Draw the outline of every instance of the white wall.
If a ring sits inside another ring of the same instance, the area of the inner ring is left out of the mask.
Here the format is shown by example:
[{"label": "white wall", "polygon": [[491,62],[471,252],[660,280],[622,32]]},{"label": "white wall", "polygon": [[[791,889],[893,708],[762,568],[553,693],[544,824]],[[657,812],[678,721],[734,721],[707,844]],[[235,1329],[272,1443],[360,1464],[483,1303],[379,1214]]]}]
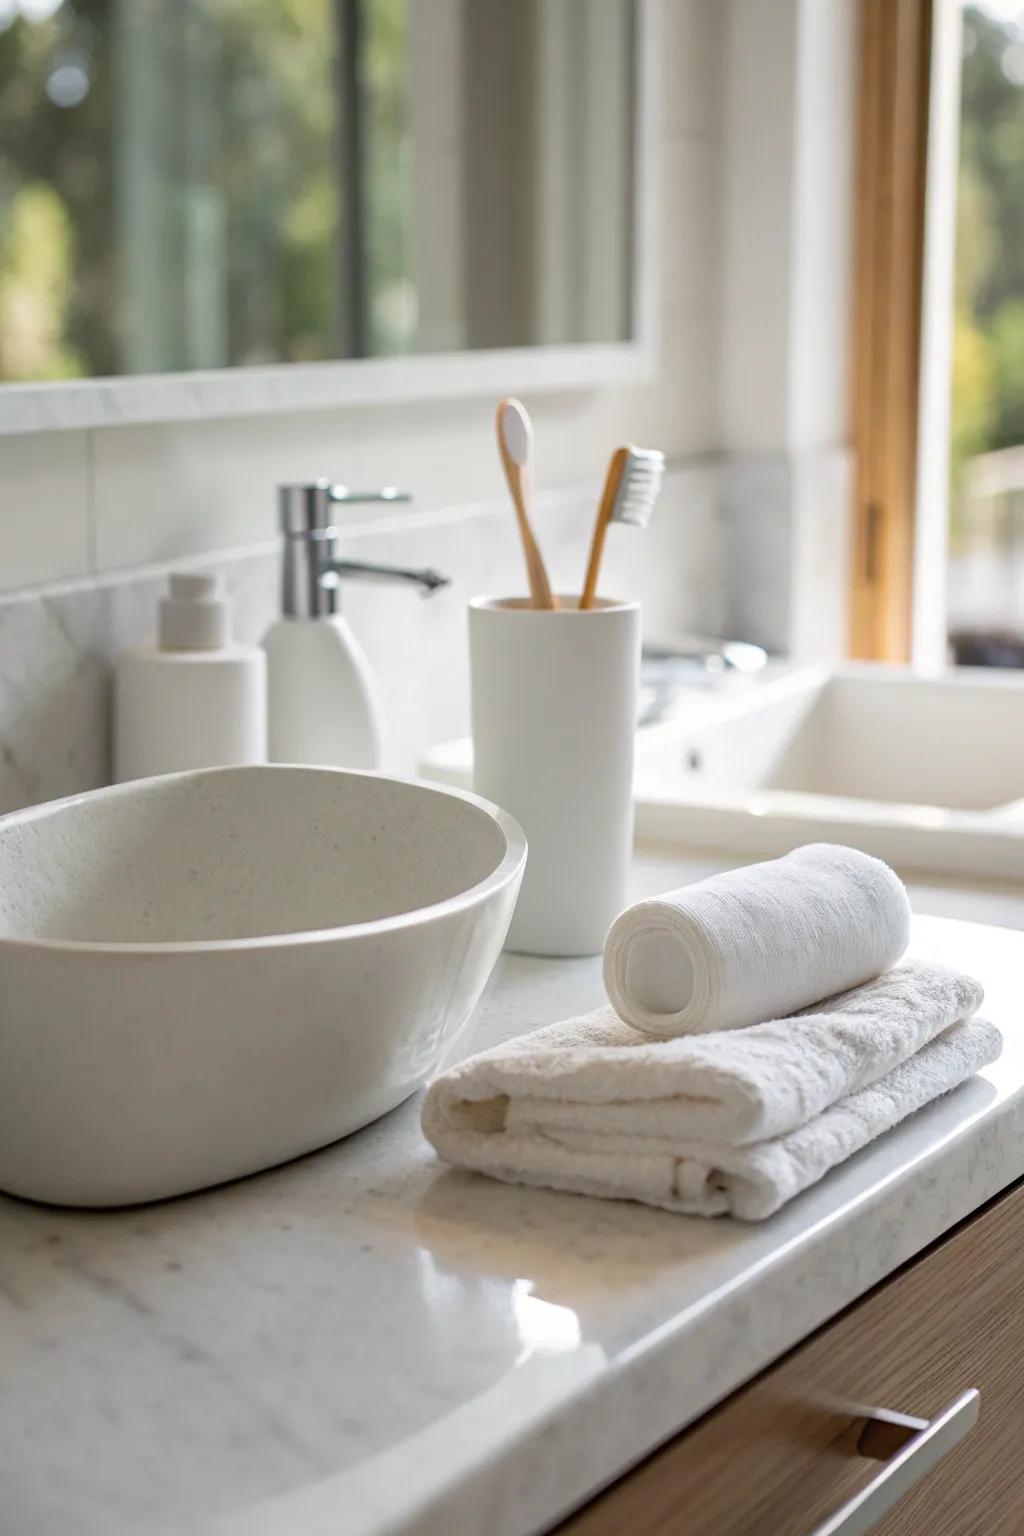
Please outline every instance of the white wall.
[{"label": "white wall", "polygon": [[854,162],[856,0],[734,0],[727,8],[724,47],[722,364],[721,446],[730,453],[799,452],[843,444],[847,437],[849,311]]},{"label": "white wall", "polygon": [[848,443],[850,283],[853,230],[855,98],[859,0],[730,0],[724,41],[723,244],[720,441],[726,457],[722,480],[726,623],[732,631],[801,658],[836,659],[846,653],[851,467]]},{"label": "white wall", "polygon": [[[251,418],[0,438],[0,592],[256,543],[274,537],[275,487],[282,480],[327,474],[354,484],[400,483],[416,493],[414,519],[502,493],[494,447],[491,399]],[[658,131],[663,285],[658,376],[647,386],[532,398],[541,485],[598,484],[610,449],[625,439],[664,448],[672,457],[687,459],[718,445],[718,404],[721,130],[721,77],[724,9],[717,0],[667,0],[664,6],[663,93]]]}]

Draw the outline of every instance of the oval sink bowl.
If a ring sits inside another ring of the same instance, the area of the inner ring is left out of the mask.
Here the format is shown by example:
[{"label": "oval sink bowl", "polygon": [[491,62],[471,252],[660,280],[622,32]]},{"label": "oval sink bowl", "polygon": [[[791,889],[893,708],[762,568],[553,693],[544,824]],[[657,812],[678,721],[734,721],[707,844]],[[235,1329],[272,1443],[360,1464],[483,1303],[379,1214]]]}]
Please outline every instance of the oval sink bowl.
[{"label": "oval sink bowl", "polygon": [[266,1168],[341,1138],[396,1106],[425,1081],[469,1018],[504,942],[527,854],[524,836],[512,818],[473,795],[387,777],[317,768],[270,766],[197,771],[103,789],[0,817],[0,1189],[37,1200],[83,1206],[131,1204],[188,1192]]}]

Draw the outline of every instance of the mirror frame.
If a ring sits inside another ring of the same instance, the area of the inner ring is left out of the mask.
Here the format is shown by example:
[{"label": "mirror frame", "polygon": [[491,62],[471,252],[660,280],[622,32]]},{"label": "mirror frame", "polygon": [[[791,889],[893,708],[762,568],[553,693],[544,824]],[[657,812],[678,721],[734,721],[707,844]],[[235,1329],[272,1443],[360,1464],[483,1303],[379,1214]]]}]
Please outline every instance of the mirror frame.
[{"label": "mirror frame", "polygon": [[518,392],[567,392],[650,382],[655,374],[657,355],[658,238],[660,233],[658,163],[661,12],[664,0],[636,0],[638,31],[636,55],[637,122],[634,138],[632,338],[629,342],[559,345],[415,355],[400,357],[116,377],[56,383],[0,384],[0,435],[301,411]]}]

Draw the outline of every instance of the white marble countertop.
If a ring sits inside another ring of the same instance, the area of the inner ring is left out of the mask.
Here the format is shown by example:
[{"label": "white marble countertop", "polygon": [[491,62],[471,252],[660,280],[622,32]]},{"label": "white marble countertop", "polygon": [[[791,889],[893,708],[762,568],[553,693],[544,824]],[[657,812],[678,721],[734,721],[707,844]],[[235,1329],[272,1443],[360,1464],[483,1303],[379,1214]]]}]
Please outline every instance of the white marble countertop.
[{"label": "white marble countertop", "polygon": [[[116,1532],[214,1532],[242,1536],[522,1536],[542,1530],[1024,1172],[1024,934],[922,918],[914,945],[979,974],[989,990],[986,1010],[1008,1037],[1000,1062],[865,1151],[766,1223],[704,1222],[627,1205],[505,1186],[441,1169],[419,1134],[415,1100],[343,1144],[234,1186],[153,1207],[115,1213],[64,1213],[0,1198],[0,1531],[3,1536],[116,1536]],[[478,1048],[601,1002],[599,963],[504,958],[464,1050]],[[935,884],[914,891],[916,907],[1024,927],[1024,896],[1018,891],[965,894]],[[711,861],[641,860],[637,889],[653,891],[705,872]]]}]

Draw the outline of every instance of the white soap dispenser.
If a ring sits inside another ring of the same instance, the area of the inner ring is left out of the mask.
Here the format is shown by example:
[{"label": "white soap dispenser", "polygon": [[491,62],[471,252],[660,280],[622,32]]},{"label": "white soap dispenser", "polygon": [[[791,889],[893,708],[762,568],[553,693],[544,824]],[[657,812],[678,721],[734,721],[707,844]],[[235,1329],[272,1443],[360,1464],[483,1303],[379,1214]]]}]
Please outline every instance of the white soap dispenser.
[{"label": "white soap dispenser", "polygon": [[175,573],[170,576],[168,594],[160,601],[157,644],[132,647],[118,658],[115,669],[114,704],[114,777],[117,782],[187,769],[266,762],[266,656],[260,647],[232,643],[230,605],[221,576],[210,573]]},{"label": "white soap dispenser", "polygon": [[429,594],[447,581],[433,570],[415,570],[337,559],[336,507],[363,502],[400,502],[410,498],[395,489],[358,493],[324,479],[307,484],[282,486],[279,490],[280,525],[284,540],[282,614],[263,638],[268,660],[268,753],[270,761],[374,770],[385,765],[383,713],[377,685],[366,654],[340,610],[340,587],[345,578],[410,582]]}]

